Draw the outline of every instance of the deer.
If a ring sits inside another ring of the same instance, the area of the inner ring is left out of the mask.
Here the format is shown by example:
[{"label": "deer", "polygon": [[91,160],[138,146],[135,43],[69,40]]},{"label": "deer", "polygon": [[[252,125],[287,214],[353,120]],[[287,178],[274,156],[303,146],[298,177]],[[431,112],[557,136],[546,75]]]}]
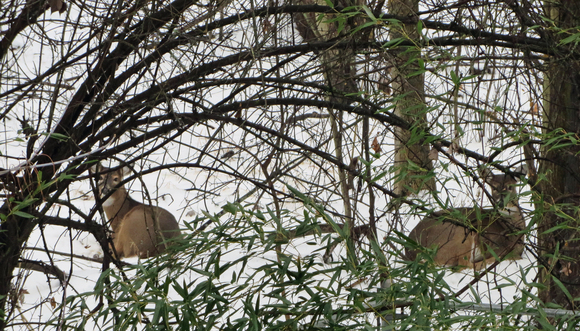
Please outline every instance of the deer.
[{"label": "deer", "polygon": [[110,223],[112,234],[111,250],[115,253],[118,258],[139,256],[141,258],[147,258],[159,255],[165,251],[167,244],[167,240],[181,235],[178,223],[175,218],[170,212],[163,208],[139,202],[130,197],[126,188],[120,184],[125,174],[130,170],[126,167],[122,167],[115,170],[104,167],[99,163],[91,168],[92,172],[97,174],[97,187],[101,199],[107,197],[102,203],[102,207]]},{"label": "deer", "polygon": [[[422,219],[410,233],[409,238],[421,246],[429,248],[436,248],[436,252],[433,258],[435,264],[442,266],[457,267],[461,269],[467,267],[473,267],[477,269],[494,262],[494,252],[496,256],[514,260],[520,259],[524,249],[523,237],[516,233],[524,229],[525,221],[516,196],[516,185],[519,179],[507,174],[494,174],[486,169],[481,174],[485,182],[492,187],[491,196],[497,208],[490,208],[468,207],[436,211]],[[416,260],[417,251],[406,247],[404,260]],[[526,173],[527,169],[523,167],[516,172]]]}]

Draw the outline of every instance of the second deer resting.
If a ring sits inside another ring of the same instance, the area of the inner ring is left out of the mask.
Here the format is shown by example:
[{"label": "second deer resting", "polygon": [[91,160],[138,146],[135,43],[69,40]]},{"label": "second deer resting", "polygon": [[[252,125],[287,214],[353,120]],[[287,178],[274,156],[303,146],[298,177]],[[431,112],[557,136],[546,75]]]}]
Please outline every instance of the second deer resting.
[{"label": "second deer resting", "polygon": [[113,250],[118,258],[138,256],[144,258],[155,256],[163,252],[166,247],[166,240],[180,235],[179,226],[174,216],[166,210],[159,207],[141,203],[131,198],[124,186],[118,186],[124,175],[123,167],[114,171],[99,164],[91,169],[100,175],[97,177],[100,196],[104,197],[113,191],[113,193],[101,204],[113,230]]},{"label": "second deer resting", "polygon": [[[526,227],[524,219],[516,197],[516,187],[517,181],[513,176],[502,174],[498,175],[488,172],[483,174],[486,183],[492,187],[492,197],[498,208],[461,208],[437,211],[426,217],[411,231],[409,237],[423,247],[436,248],[436,254],[433,258],[435,263],[439,265],[480,268],[484,262],[488,264],[494,261],[492,251],[498,256],[513,259],[520,259],[524,249],[522,236],[514,234]],[[405,256],[407,260],[414,260],[417,254],[415,250],[406,249]]]}]

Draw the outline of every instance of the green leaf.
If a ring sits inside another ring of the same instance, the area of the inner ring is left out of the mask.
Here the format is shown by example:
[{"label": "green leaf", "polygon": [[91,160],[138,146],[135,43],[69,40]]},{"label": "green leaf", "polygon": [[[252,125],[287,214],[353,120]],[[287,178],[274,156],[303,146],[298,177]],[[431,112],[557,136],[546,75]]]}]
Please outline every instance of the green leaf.
[{"label": "green leaf", "polygon": [[462,81],[467,81],[477,77],[479,77],[479,75],[472,75],[462,78]]},{"label": "green leaf", "polygon": [[49,133],[44,133],[41,135],[48,136],[51,138],[61,141],[66,141],[70,138],[68,136],[61,134],[57,133],[53,133],[47,134]]},{"label": "green leaf", "polygon": [[573,34],[561,40],[559,44],[564,45],[572,43],[577,43],[580,39],[580,33],[575,33],[577,34]]},{"label": "green leaf", "polygon": [[390,40],[386,42],[383,46],[385,48],[395,47],[396,46],[406,40],[403,38],[396,38],[391,40]]},{"label": "green leaf", "polygon": [[365,23],[360,26],[359,26],[352,30],[352,33],[354,33],[360,30],[362,30],[368,27],[371,27],[376,25],[375,22],[370,21]]},{"label": "green leaf", "polygon": [[417,31],[419,35],[422,35],[423,25],[421,20],[418,20],[417,25]]},{"label": "green leaf", "polygon": [[58,181],[71,180],[75,179],[77,176],[77,175],[61,173],[59,176]]},{"label": "green leaf", "polygon": [[224,210],[224,211],[229,213],[235,215],[238,210],[238,209],[236,205],[231,203],[227,203],[226,205],[221,208]]},{"label": "green leaf", "polygon": [[554,282],[567,297],[570,301],[573,301],[573,299],[569,291],[568,290],[559,279],[553,276],[552,275],[552,279]]},{"label": "green leaf", "polygon": [[428,70],[425,69],[420,69],[416,71],[406,76],[409,78],[423,74]]},{"label": "green leaf", "polygon": [[292,193],[306,204],[310,204],[310,199],[305,195],[301,192],[293,187],[287,184],[286,185],[286,186]]},{"label": "green leaf", "polygon": [[459,76],[452,70],[450,73],[450,74],[452,81],[456,87],[459,87],[461,83],[461,80]]},{"label": "green leaf", "polygon": [[368,6],[367,6],[363,4],[362,7],[365,12],[369,18],[373,21],[373,24],[376,24],[376,18]]},{"label": "green leaf", "polygon": [[34,216],[28,213],[21,211],[14,211],[13,214],[17,216],[30,219],[34,218]]},{"label": "green leaf", "polygon": [[558,230],[569,229],[571,228],[565,223],[561,223],[563,224],[559,224],[543,232],[542,234],[548,234]]},{"label": "green leaf", "polygon": [[372,181],[373,183],[381,179],[382,178],[387,175],[388,171],[384,171],[384,172],[378,174],[378,175],[371,179],[371,183]]}]

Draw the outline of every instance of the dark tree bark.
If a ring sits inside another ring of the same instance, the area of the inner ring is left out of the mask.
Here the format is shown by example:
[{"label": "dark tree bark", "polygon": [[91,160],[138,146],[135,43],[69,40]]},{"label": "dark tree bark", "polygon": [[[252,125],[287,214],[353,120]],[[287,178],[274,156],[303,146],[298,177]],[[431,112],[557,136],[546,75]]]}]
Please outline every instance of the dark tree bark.
[{"label": "dark tree bark", "polygon": [[[539,262],[541,283],[546,286],[540,293],[540,297],[544,303],[556,303],[567,309],[578,309],[577,303],[573,299],[580,297],[580,235],[578,231],[580,227],[579,197],[580,189],[580,145],[572,144],[563,147],[545,146],[542,152],[543,156],[539,164],[539,172],[546,177],[538,182],[539,191],[543,196],[536,208],[539,220]],[[576,137],[580,132],[580,71],[580,61],[566,53],[562,53],[550,58],[545,76],[544,99],[543,133],[549,136],[573,133]],[[559,28],[564,29],[580,26],[580,3],[576,1],[560,1],[559,4],[546,3],[546,8]],[[552,207],[564,203],[562,211],[571,217],[566,218],[557,216]],[[559,280],[570,294],[571,298],[556,284],[555,279]],[[562,228],[556,231],[547,231],[557,226]],[[549,212],[543,213],[547,208]]]},{"label": "dark tree bark", "polygon": [[[416,23],[406,24],[402,23],[392,27],[390,31],[391,39],[403,38],[411,41],[411,46],[400,46],[393,50],[393,68],[390,74],[392,91],[395,98],[395,109],[394,113],[413,125],[414,129],[420,131],[426,128],[426,110],[424,86],[424,74],[418,72],[424,69],[420,67],[421,49],[419,45],[421,37],[418,32]],[[433,178],[425,181],[425,177],[433,168],[432,162],[429,158],[429,146],[421,144],[421,142],[409,142],[412,134],[410,130],[404,128],[396,127],[394,131],[395,139],[395,176],[397,180],[395,191],[398,195],[405,196],[425,189],[431,191],[435,191],[435,182]],[[419,0],[393,0],[388,3],[389,13],[401,17],[414,18],[419,9]],[[409,161],[422,169],[418,171],[409,169]]]}]

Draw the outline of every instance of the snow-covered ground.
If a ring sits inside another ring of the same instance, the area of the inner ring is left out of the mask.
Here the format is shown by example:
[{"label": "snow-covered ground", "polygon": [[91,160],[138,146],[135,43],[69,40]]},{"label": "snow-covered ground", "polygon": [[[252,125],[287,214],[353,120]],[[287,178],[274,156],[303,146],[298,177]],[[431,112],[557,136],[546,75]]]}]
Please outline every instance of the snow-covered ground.
[{"label": "snow-covered ground", "polygon": [[[77,257],[72,258],[66,255],[70,253],[87,257],[102,257],[102,252],[98,244],[91,235],[67,230],[57,226],[47,226],[42,230],[36,228],[27,245],[41,250],[26,249],[25,258],[47,261],[48,257],[43,248],[46,240],[48,250],[59,253],[51,253],[50,257],[58,267],[71,277],[67,288],[62,288],[57,280],[48,281],[46,276],[38,272],[20,271],[25,282],[24,288],[28,293],[22,296],[20,309],[23,313],[14,320],[42,323],[54,317],[54,305],[62,303],[65,296],[94,291],[93,290],[100,273],[101,264]],[[497,272],[488,274],[480,281],[471,285],[472,289],[465,292],[459,299],[470,302],[497,303],[510,302],[518,293],[519,288],[524,287],[521,272],[531,264],[527,253],[522,260],[502,263],[497,267]],[[177,216],[183,229],[185,222],[191,222],[201,211],[189,204],[191,183],[168,171],[144,176],[143,180],[153,198],[158,197],[157,203]],[[70,191],[70,196],[75,205],[83,211],[88,212],[95,202],[88,181],[74,183]],[[322,245],[309,245],[312,239],[297,239],[284,249],[284,253],[299,256],[306,256],[316,249],[320,249]],[[473,271],[467,270],[458,273],[447,272],[445,279],[453,291],[459,291],[473,280]],[[223,196],[217,197],[210,202],[204,201],[204,207],[210,207],[209,213],[218,213],[226,202],[233,200],[229,194],[232,189],[223,189]],[[276,261],[276,253],[271,250],[250,259],[247,274],[252,274],[249,270],[260,268],[266,260]],[[223,251],[222,263],[231,262],[248,253],[246,248],[233,246]],[[131,189],[133,198],[141,200],[140,183],[136,181],[127,186]],[[231,280],[232,272],[239,272],[239,268],[235,267],[223,276],[222,281],[226,283]],[[339,249],[334,253],[336,261],[344,253],[344,249]],[[526,282],[531,282],[536,275],[531,272],[525,276]],[[141,262],[136,258],[127,258],[126,262],[134,264]],[[199,276],[194,274],[180,276],[186,279],[191,279]],[[97,302],[89,300],[87,305],[95,307]],[[410,222],[405,225],[410,229],[415,225]],[[366,286],[364,282],[358,286],[362,288]],[[380,230],[387,233],[387,227]],[[320,255],[318,263],[323,263]],[[23,326],[14,329],[27,329]],[[195,174],[188,179],[194,180]],[[242,304],[238,302],[233,306]],[[405,279],[397,281],[409,281]]]},{"label": "snow-covered ground", "polygon": [[[101,264],[90,259],[103,256],[100,246],[91,235],[60,227],[49,225],[35,230],[27,244],[24,257],[33,260],[52,261],[71,278],[65,288],[57,280],[49,279],[43,273],[18,270],[15,286],[23,288],[18,315],[13,321],[15,330],[27,330],[26,322],[39,325],[54,317],[55,309],[69,296],[93,291],[101,272]],[[216,215],[229,202],[233,202],[254,188],[250,183],[235,181],[223,174],[211,174],[195,168],[179,168],[147,174],[141,178],[154,202],[174,214],[183,228],[197,217],[205,214]],[[525,254],[524,259],[516,262],[505,262],[499,265],[496,273],[489,273],[459,298],[470,302],[501,303],[510,302],[527,283],[532,282],[536,274],[528,273],[522,279],[522,270],[526,270],[531,264],[531,255]],[[181,137],[179,142],[170,143],[162,152],[153,155],[141,163],[134,165],[136,170],[145,169],[161,164],[191,161],[196,155],[194,149],[188,150],[188,145],[199,148],[209,141],[203,136],[209,134],[202,127],[199,132],[190,132]],[[13,140],[17,137],[25,138],[18,130],[21,124],[13,117],[4,121],[4,139],[8,143],[0,145],[3,155],[24,156],[26,143]],[[74,205],[87,214],[96,203],[88,180],[73,182],[66,195]],[[43,49],[30,44],[21,58],[22,71],[34,73],[44,72],[55,60],[43,54]],[[248,155],[240,152],[232,145],[214,145],[207,152],[215,156],[217,162],[226,151],[236,151],[234,156],[222,162],[231,169],[244,169],[244,174],[251,176],[261,169],[246,169]],[[267,261],[276,261],[276,252],[272,249],[265,251],[255,250],[241,279],[249,283],[259,281],[253,270],[257,270]],[[478,194],[471,181],[467,180],[460,186],[449,186],[449,182],[442,194],[450,194],[455,207],[459,207]],[[320,249],[325,243],[318,242],[312,246],[312,240],[307,238],[293,241],[283,248],[286,254],[297,256],[307,256]],[[458,291],[473,281],[473,271],[466,270],[458,273],[447,272],[445,279],[451,286],[452,291]],[[248,254],[247,247],[232,245],[223,249],[222,263],[234,261]],[[140,179],[126,185],[132,197],[139,201],[145,201]],[[387,214],[379,223],[379,236],[390,234],[392,219]],[[303,215],[303,206],[290,200],[283,205],[298,218]],[[213,194],[202,200],[198,199],[199,193],[209,186],[219,187],[218,194]],[[408,233],[420,219],[410,217],[398,228]],[[231,281],[233,273],[239,273],[241,269],[237,265],[219,278],[220,282],[227,283]],[[306,178],[312,174],[312,164],[306,162],[297,169]],[[70,217],[69,211],[65,208],[56,206],[49,212],[64,217]],[[241,140],[241,132],[233,131],[227,142],[235,142]],[[11,167],[19,162],[7,158],[0,161],[2,167]],[[377,198],[377,204],[383,211],[388,201],[386,196]],[[37,106],[28,106],[23,114],[30,118],[35,112]],[[264,213],[270,202],[266,197],[258,202]],[[346,252],[343,247],[334,252],[335,262]],[[178,276],[184,279],[195,279],[200,274],[191,273]],[[322,258],[317,255],[318,269],[331,268],[322,263]],[[483,143],[467,146],[473,150],[481,152]],[[89,310],[97,306],[93,296],[87,303]],[[341,211],[341,201],[333,201],[331,207]],[[124,260],[132,264],[141,263],[136,257]],[[300,183],[289,180],[285,183],[300,188]],[[282,191],[288,192],[281,182],[275,186]],[[240,307],[242,301],[233,302],[233,308]],[[376,162],[389,162],[388,157],[383,157]],[[268,224],[264,228],[274,230],[274,224]],[[214,95],[217,101],[228,92],[223,91],[223,96]],[[510,99],[506,97],[498,100],[498,104]],[[466,137],[473,138],[476,133],[467,133]],[[365,282],[361,282],[360,287],[367,290]],[[86,329],[94,329],[95,325],[87,325]],[[57,36],[59,31],[46,32]],[[256,150],[261,146],[256,145],[249,148]],[[395,279],[395,281],[413,281],[406,279]],[[14,44],[26,44],[23,40]]]}]

